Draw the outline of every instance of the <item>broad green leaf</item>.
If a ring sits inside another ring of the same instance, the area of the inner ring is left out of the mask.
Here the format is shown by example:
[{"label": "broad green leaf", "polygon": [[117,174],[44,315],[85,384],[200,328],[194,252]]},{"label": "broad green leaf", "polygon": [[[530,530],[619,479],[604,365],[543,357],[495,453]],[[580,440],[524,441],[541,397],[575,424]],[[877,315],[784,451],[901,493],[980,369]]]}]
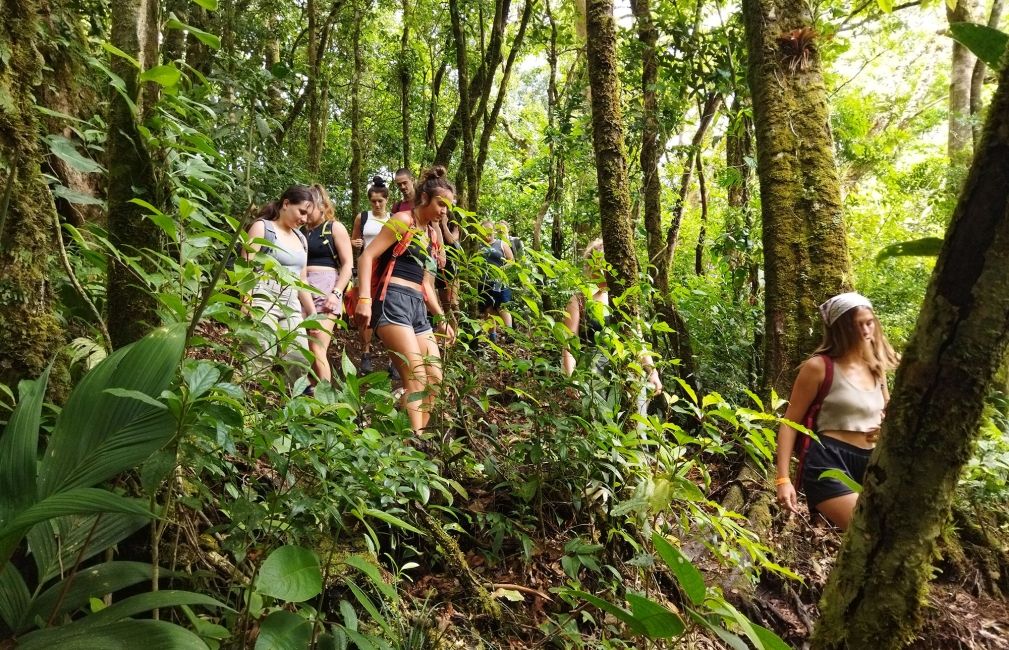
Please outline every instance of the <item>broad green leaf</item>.
[{"label": "broad green leaf", "polygon": [[221,45],[221,41],[219,37],[208,32],[204,31],[182,22],[172,13],[166,23],[166,29],[176,29],[186,31],[198,40],[213,49],[220,49]]},{"label": "broad green leaf", "polygon": [[679,616],[659,603],[645,597],[629,591],[625,597],[630,605],[633,616],[645,627],[647,636],[652,639],[667,639],[681,635],[685,630],[685,625]]},{"label": "broad green leaf", "polygon": [[217,11],[219,4],[218,0],[191,0],[197,4],[201,7],[209,11]]},{"label": "broad green leaf", "polygon": [[280,610],[272,613],[261,623],[259,633],[255,646],[255,650],[307,650],[311,641],[312,625],[309,621],[291,612],[284,610]]},{"label": "broad green leaf", "polygon": [[626,624],[631,631],[635,634],[643,636],[647,634],[647,630],[642,622],[637,619],[632,613],[621,607],[588,593],[575,590],[568,592],[568,593],[584,600],[604,611],[612,615]]},{"label": "broad green leaf", "polygon": [[691,602],[696,605],[703,603],[707,590],[702,576],[696,568],[683,554],[679,549],[675,547],[658,532],[653,532],[652,537],[653,544],[657,552],[676,577],[678,582]]},{"label": "broad green leaf", "polygon": [[885,13],[892,13],[894,6],[893,0],[877,0],[877,3],[881,11]]},{"label": "broad green leaf", "polygon": [[790,650],[788,644],[772,631],[759,625],[754,623],[752,626],[755,633],[763,645],[764,650]]},{"label": "broad green leaf", "polygon": [[370,508],[364,509],[364,514],[374,517],[392,525],[422,536],[427,536],[424,532],[412,525],[397,517],[386,512]]},{"label": "broad green leaf", "polygon": [[345,583],[354,595],[359,603],[387,634],[392,634],[392,629],[387,619],[381,613],[379,609],[371,598],[352,580],[345,580]]},{"label": "broad green leaf", "polygon": [[175,590],[160,591],[143,593],[118,601],[96,613],[71,624],[79,629],[85,629],[109,624],[159,608],[167,608],[185,605],[200,605],[231,610],[227,606],[212,597],[192,592]]},{"label": "broad green leaf", "polygon": [[70,395],[51,436],[39,470],[39,495],[43,497],[71,488],[95,485],[139,464],[171,439],[176,429],[174,417],[167,411],[137,399],[124,399],[107,391],[111,389],[134,391],[156,399],[174,380],[185,343],[185,324],[166,328],[158,328],[139,341],[114,352],[85,376]]},{"label": "broad green leaf", "polygon": [[83,631],[78,633],[71,627],[41,631],[19,638],[18,650],[51,650],[56,647],[62,650],[134,650],[138,648],[145,650],[207,650],[207,645],[197,635],[177,625],[163,621],[145,620],[128,620]]},{"label": "broad green leaf", "polygon": [[819,480],[830,479],[834,479],[840,482],[857,494],[862,493],[862,486],[842,471],[837,469],[830,469],[821,473],[818,478]]},{"label": "broad green leaf", "polygon": [[359,555],[349,555],[342,561],[346,564],[357,569],[366,575],[380,592],[391,602],[396,602],[398,599],[395,589],[383,579],[379,570],[375,565]]},{"label": "broad green leaf", "polygon": [[93,205],[104,206],[106,202],[89,194],[74,190],[59,184],[52,186],[52,192],[55,197],[64,199],[70,203],[80,205]]},{"label": "broad green leaf", "polygon": [[1009,44],[1009,34],[985,25],[963,22],[950,24],[950,31],[953,38],[967,48],[982,61],[994,70],[1000,70],[1002,58]]},{"label": "broad green leaf", "polygon": [[943,239],[935,237],[927,237],[920,239],[896,243],[886,247],[879,252],[876,257],[876,262],[879,263],[891,257],[910,256],[937,256],[943,243]]},{"label": "broad green leaf", "polygon": [[107,388],[104,392],[121,398],[134,399],[149,405],[155,408],[164,410],[168,408],[165,404],[143,393],[138,391],[119,388]]},{"label": "broad green leaf", "polygon": [[302,602],[318,595],[322,589],[322,575],[319,558],[315,552],[301,547],[287,545],[274,550],[263,563],[256,581],[256,589],[259,593],[289,602]]},{"label": "broad green leaf", "polygon": [[0,617],[9,629],[14,630],[28,606],[31,595],[23,578],[14,565],[7,562],[0,571]]},{"label": "broad green leaf", "polygon": [[0,441],[0,528],[33,501],[36,481],[38,440],[42,403],[48,380],[51,364],[39,379],[19,382],[20,399],[17,406],[11,415]]},{"label": "broad green leaf", "polygon": [[69,165],[74,169],[83,173],[90,173],[103,171],[103,167],[93,160],[82,155],[70,140],[63,136],[58,134],[50,134],[44,138],[51,152]]},{"label": "broad green leaf", "polygon": [[63,517],[36,524],[27,534],[28,546],[35,562],[39,584],[44,584],[75,564],[78,559],[87,560],[120,542],[141,528],[151,519],[147,516],[118,513],[102,513],[90,515]]},{"label": "broad green leaf", "polygon": [[144,71],[139,77],[139,81],[152,81],[164,87],[172,87],[178,84],[182,76],[180,71],[172,64],[166,64],[154,67]]}]

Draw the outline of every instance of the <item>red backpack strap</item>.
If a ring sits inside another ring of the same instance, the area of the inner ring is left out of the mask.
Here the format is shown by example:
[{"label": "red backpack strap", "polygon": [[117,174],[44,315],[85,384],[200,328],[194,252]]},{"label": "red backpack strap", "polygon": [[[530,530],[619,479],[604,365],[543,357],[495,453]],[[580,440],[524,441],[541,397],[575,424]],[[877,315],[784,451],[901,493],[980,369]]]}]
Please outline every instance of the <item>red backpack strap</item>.
[{"label": "red backpack strap", "polygon": [[[803,426],[810,430],[815,432],[817,419],[824,401],[829,393],[832,385],[834,372],[834,363],[832,358],[827,354],[820,355],[824,363],[824,376],[813,402],[809,406],[802,422]],[[810,445],[811,437],[797,432],[796,445],[795,451],[798,461],[794,483],[797,489],[801,486],[803,472],[806,454]]]},{"label": "red backpack strap", "polygon": [[386,267],[382,281],[380,294],[378,298],[380,301],[385,299],[391,276],[398,257],[405,253],[409,246],[413,235],[413,225],[412,220],[410,225],[403,236],[397,242],[392,252],[392,256]]}]

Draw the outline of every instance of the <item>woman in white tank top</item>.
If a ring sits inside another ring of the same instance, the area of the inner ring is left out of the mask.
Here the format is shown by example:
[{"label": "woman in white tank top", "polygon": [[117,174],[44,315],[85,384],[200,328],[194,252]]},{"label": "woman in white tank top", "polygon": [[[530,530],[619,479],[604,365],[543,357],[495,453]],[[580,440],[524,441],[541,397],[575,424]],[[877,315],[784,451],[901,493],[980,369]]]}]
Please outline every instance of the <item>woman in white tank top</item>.
[{"label": "woman in white tank top", "polygon": [[[824,326],[824,338],[815,355],[802,364],[796,379],[784,418],[793,422],[801,422],[822,391],[826,390],[814,427],[820,441],[811,441],[802,466],[802,484],[811,510],[816,509],[841,529],[848,528],[858,495],[839,480],[819,477],[827,470],[839,470],[857,483],[862,483],[869,456],[877,440],[888,396],[885,373],[896,367],[899,359],[888,342],[867,298],[856,293],[845,293],[832,298],[819,307]],[[797,430],[783,423],[779,426],[776,471],[777,500],[787,511],[798,512],[796,491],[789,477],[790,462],[797,439]]]},{"label": "woman in white tank top", "polygon": [[[351,243],[357,256],[367,248],[383,229],[391,216],[386,211],[389,194],[389,190],[381,176],[375,176],[372,180],[372,185],[368,191],[368,198],[371,205],[371,211],[358,214],[354,221],[351,238]],[[373,331],[367,322],[358,321],[358,328],[362,343],[362,354],[360,372],[367,373],[373,371],[370,355],[371,343]]]}]

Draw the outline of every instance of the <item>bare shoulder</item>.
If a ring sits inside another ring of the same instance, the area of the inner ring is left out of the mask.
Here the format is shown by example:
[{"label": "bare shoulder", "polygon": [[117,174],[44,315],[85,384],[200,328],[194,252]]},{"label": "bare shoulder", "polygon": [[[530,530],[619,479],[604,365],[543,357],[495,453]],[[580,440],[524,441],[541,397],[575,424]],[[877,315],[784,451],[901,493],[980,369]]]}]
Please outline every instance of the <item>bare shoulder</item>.
[{"label": "bare shoulder", "polygon": [[816,355],[806,360],[801,366],[799,372],[799,380],[814,381],[818,384],[825,378],[826,372],[826,363],[822,355]]},{"label": "bare shoulder", "polygon": [[344,235],[348,234],[347,228],[342,222],[338,221],[332,221],[331,231],[336,234]]},{"label": "bare shoulder", "polygon": [[249,235],[254,238],[258,237],[262,237],[265,233],[265,227],[264,223],[262,219],[258,219],[249,226],[248,231]]}]

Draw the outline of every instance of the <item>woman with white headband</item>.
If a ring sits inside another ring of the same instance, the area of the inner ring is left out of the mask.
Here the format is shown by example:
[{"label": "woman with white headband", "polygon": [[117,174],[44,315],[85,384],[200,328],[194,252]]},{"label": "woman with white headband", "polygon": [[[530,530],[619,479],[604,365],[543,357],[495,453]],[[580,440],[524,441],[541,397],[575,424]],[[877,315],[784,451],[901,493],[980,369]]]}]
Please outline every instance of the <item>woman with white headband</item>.
[{"label": "woman with white headband", "polygon": [[[820,442],[810,441],[804,461],[800,465],[800,480],[811,510],[816,509],[843,530],[849,526],[858,495],[839,480],[819,477],[829,469],[839,470],[858,483],[862,483],[870,454],[875,445],[889,396],[885,376],[887,371],[896,367],[899,359],[888,342],[867,298],[857,293],[844,293],[830,299],[819,307],[824,327],[823,341],[812,357],[801,365],[784,419],[794,422],[802,422],[812,406],[820,405],[815,414],[814,427]],[[775,483],[778,502],[789,511],[797,512],[796,489],[789,477],[790,460],[796,445],[797,431],[783,422],[779,428]]]}]

